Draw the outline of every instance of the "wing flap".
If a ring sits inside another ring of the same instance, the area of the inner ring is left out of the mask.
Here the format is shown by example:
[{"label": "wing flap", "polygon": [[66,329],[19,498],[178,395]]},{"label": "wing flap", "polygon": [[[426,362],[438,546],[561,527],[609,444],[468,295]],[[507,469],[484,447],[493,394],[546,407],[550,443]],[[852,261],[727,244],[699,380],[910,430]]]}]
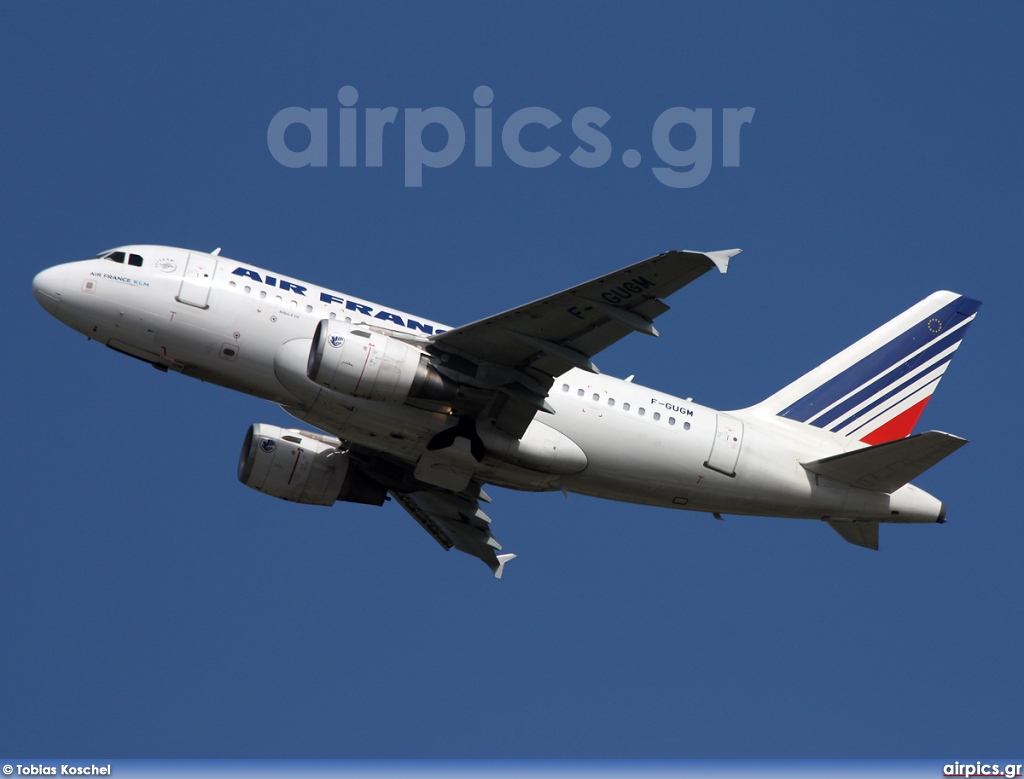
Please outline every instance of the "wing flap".
[{"label": "wing flap", "polygon": [[879,521],[857,521],[836,519],[838,520],[826,520],[830,527],[838,533],[843,539],[852,544],[878,551],[879,547]]},{"label": "wing flap", "polygon": [[967,440],[944,432],[930,431],[908,437],[802,464],[808,471],[857,488],[892,493],[918,476],[967,443]]},{"label": "wing flap", "polygon": [[501,578],[505,563],[516,556],[512,554],[497,554],[502,548],[490,531],[491,520],[481,508],[477,500],[438,489],[429,489],[406,493],[392,491],[391,495],[445,550],[453,548],[478,558],[487,564],[497,578]]}]

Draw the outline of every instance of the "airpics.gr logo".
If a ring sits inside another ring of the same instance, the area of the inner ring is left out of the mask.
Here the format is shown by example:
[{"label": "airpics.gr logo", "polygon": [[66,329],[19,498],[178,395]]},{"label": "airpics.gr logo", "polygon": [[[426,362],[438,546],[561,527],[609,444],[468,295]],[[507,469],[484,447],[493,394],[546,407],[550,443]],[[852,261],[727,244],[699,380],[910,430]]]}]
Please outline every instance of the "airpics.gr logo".
[{"label": "airpics.gr logo", "polygon": [[[363,145],[363,165],[368,168],[383,167],[386,128],[398,122],[399,108],[356,107],[359,92],[351,85],[339,89],[337,145],[329,141],[329,109],[289,107],[278,110],[267,127],[267,144],[273,158],[286,168],[328,167],[329,147],[337,148],[337,167],[352,168],[359,167],[359,140]],[[658,114],[651,127],[651,146],[660,164],[649,169],[660,183],[673,188],[691,188],[707,179],[713,164],[714,138],[721,133],[721,167],[740,167],[740,133],[743,126],[752,122],[756,108],[722,108],[717,132],[713,108],[670,107]],[[427,108],[405,108],[402,114],[404,145],[405,187],[422,187],[424,168],[442,169],[459,160],[466,146],[466,126],[457,113],[448,108],[438,106]],[[542,168],[555,164],[564,154],[550,144],[558,144],[558,132],[547,133],[563,121],[556,112],[544,107],[528,106],[505,115],[500,131],[501,148],[510,161],[526,169]],[[600,107],[588,106],[575,111],[570,122],[576,145],[567,157],[581,168],[599,168],[613,159],[613,140],[602,130],[612,117]],[[494,152],[494,90],[483,84],[473,91],[473,148],[475,168],[492,168]],[[285,137],[291,127],[303,125],[310,136],[304,148],[291,148]],[[622,164],[630,169],[640,166],[644,154],[632,147],[618,153]],[[424,135],[434,142],[445,136],[442,148],[429,148]],[[674,145],[692,133],[693,141],[689,147]]]},{"label": "airpics.gr logo", "polygon": [[259,445],[262,451],[268,454],[273,452],[276,448],[276,442],[271,439],[263,439]]},{"label": "airpics.gr logo", "polygon": [[331,346],[335,348],[339,348],[343,346],[345,342],[344,336],[337,334],[333,334],[329,336],[328,341]]}]

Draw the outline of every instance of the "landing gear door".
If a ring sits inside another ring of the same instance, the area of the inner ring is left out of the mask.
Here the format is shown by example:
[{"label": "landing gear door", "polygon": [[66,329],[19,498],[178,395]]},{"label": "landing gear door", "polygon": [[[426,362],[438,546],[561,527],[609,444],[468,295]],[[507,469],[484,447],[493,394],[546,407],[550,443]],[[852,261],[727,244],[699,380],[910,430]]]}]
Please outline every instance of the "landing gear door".
[{"label": "landing gear door", "polygon": [[209,308],[208,300],[217,262],[215,257],[208,255],[190,253],[188,259],[183,280],[176,299],[180,302],[203,309]]},{"label": "landing gear door", "polygon": [[723,414],[717,414],[716,425],[716,432],[711,451],[704,465],[711,469],[732,477],[736,474],[735,468],[742,444],[743,434],[743,425],[740,421]]}]

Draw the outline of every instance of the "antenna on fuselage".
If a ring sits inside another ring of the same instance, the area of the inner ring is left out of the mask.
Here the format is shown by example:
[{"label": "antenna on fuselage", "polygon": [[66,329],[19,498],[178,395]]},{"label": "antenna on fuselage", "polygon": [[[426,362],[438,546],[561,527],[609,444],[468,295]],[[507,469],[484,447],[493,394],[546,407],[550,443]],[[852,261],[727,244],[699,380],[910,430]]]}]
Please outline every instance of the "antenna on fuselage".
[{"label": "antenna on fuselage", "polygon": [[210,253],[214,256],[218,256],[221,251],[221,247],[218,247]]}]

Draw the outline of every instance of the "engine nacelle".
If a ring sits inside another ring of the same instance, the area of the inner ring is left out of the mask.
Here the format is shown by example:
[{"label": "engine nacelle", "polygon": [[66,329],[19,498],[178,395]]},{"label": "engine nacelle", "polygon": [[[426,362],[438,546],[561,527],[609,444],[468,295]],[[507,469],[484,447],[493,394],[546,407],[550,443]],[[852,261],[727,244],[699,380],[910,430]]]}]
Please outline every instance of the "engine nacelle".
[{"label": "engine nacelle", "polygon": [[382,505],[386,497],[386,488],[352,468],[350,455],[339,450],[340,441],[332,437],[310,432],[257,423],[251,426],[245,438],[239,460],[238,477],[243,484],[274,497],[300,503],[329,506],[338,500],[376,505]]},{"label": "engine nacelle", "polygon": [[307,364],[307,376],[316,383],[340,393],[373,400],[403,402],[411,398],[449,400],[455,397],[458,386],[440,375],[430,364],[428,355],[416,346],[386,335],[367,331],[342,322],[324,319],[320,321],[314,334]]}]

